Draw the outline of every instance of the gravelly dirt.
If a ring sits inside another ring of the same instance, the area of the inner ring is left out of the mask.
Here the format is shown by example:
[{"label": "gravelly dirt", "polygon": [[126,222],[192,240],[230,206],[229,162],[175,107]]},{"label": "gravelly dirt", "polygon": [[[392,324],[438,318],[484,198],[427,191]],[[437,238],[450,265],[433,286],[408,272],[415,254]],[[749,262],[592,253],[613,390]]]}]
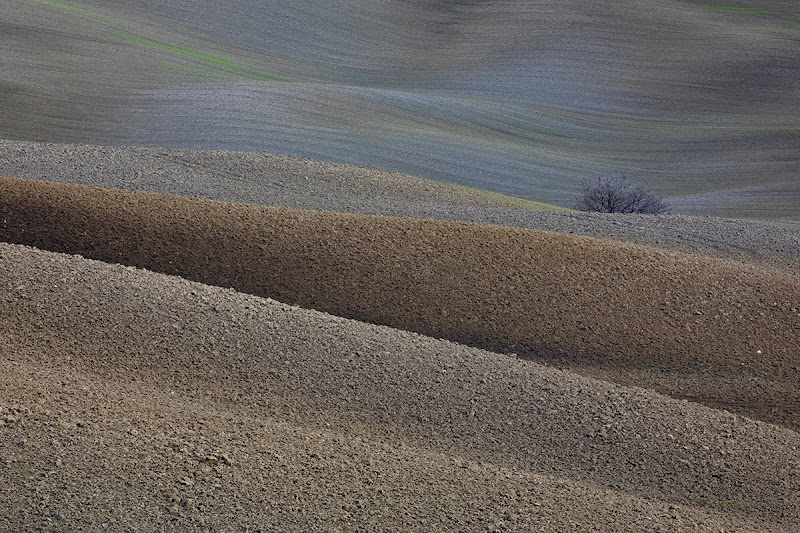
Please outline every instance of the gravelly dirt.
[{"label": "gravelly dirt", "polygon": [[352,530],[723,531],[792,531],[800,529],[798,433],[639,389],[620,387],[531,363],[384,327],[368,325],[178,278],[0,243],[0,508],[0,529],[57,531],[92,530]]},{"label": "gravelly dirt", "polygon": [[621,383],[649,387],[670,395],[710,403],[793,428],[800,428],[800,277],[728,261],[615,242],[505,227],[266,207],[2,177],[0,238],[6,241],[140,267],[363,320],[563,366],[582,373]]},{"label": "gravelly dirt", "polygon": [[777,264],[800,272],[800,223],[755,221],[687,216],[619,216],[567,211],[540,211],[515,207],[508,200],[409,176],[362,167],[274,155],[218,151],[171,150],[156,148],[123,148],[0,140],[0,175],[173,194],[235,202],[370,214],[465,221],[537,229],[627,241],[719,255],[762,264]]},{"label": "gravelly dirt", "polygon": [[[509,200],[372,169],[253,154],[126,149],[0,141],[0,171],[37,179],[0,178],[0,238],[149,268],[499,350],[514,352],[591,376],[584,377],[520,359],[385,327],[369,325],[173,277],[0,242],[0,509],[0,531],[186,530],[211,531],[304,530],[799,531],[799,502],[798,425],[799,244],[796,225],[685,217],[612,217],[528,210],[508,205]],[[661,246],[656,248],[510,228],[260,207],[47,183],[47,179],[284,206],[474,221],[587,234]],[[772,425],[639,389],[597,381],[593,377],[652,388],[784,425]]]}]

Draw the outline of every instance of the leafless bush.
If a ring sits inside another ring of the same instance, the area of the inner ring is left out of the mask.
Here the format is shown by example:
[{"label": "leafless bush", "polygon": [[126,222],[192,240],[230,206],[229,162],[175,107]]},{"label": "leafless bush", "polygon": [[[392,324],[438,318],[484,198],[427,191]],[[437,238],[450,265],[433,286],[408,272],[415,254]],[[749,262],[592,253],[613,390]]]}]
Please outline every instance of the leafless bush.
[{"label": "leafless bush", "polygon": [[576,197],[576,208],[580,210],[607,213],[665,214],[670,212],[671,208],[667,201],[640,186],[633,187],[625,176],[615,176],[584,180],[582,187],[582,193]]}]

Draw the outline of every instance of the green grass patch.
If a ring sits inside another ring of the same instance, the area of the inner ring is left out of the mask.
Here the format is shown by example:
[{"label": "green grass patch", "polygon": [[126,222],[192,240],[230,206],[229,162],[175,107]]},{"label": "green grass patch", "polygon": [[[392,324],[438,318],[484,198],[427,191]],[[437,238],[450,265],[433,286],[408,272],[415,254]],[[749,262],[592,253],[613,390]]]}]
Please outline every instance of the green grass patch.
[{"label": "green grass patch", "polygon": [[244,77],[263,81],[282,82],[291,82],[291,79],[265,74],[232,61],[191,50],[130,34],[116,32],[111,34],[118,40],[138,45],[157,49],[210,63],[215,66],[217,71],[240,77]]},{"label": "green grass patch", "polygon": [[111,30],[105,30],[98,28],[91,28],[95,32],[103,34],[113,40],[158,50],[186,58],[190,58],[204,63],[218,74],[263,81],[278,82],[291,82],[291,79],[270,75],[225,58],[218,57],[199,51],[192,50],[168,43],[142,36],[143,31],[137,30],[136,26],[126,21],[76,6],[62,0],[32,0],[40,4],[60,9],[73,14],[96,20],[116,28],[123,28],[129,31]]}]

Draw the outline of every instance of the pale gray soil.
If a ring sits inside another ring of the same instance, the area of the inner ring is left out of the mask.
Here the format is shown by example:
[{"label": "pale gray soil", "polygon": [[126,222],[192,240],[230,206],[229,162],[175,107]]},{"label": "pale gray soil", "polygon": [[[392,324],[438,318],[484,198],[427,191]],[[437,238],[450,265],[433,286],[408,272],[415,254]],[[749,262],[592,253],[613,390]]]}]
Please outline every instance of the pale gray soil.
[{"label": "pale gray soil", "polygon": [[155,148],[119,148],[0,140],[0,175],[139,190],[238,202],[359,213],[466,221],[545,230],[676,248],[687,251],[718,254],[760,264],[772,264],[800,272],[800,223],[759,221],[685,216],[606,215],[569,211],[540,211],[509,205],[513,199],[493,197],[410,176],[361,167],[274,155],[213,151],[170,150]]},{"label": "pale gray soil", "polygon": [[800,12],[795,1],[761,0],[756,9],[735,10],[709,2],[653,0],[434,2],[427,0],[309,0],[302,3],[254,0],[221,3],[215,0],[128,1],[74,0],[70,3],[6,0],[0,22],[0,57],[4,58],[0,87],[0,138],[278,153],[381,168],[567,206],[583,178],[620,173],[672,199],[678,213],[768,219],[800,220],[798,93],[800,89]]},{"label": "pale gray soil", "polygon": [[15,531],[137,530],[292,531],[517,531],[796,531],[800,529],[800,440],[797,433],[641,390],[610,385],[519,360],[395,330],[351,321],[173,277],[0,243],[0,509],[0,529]]}]

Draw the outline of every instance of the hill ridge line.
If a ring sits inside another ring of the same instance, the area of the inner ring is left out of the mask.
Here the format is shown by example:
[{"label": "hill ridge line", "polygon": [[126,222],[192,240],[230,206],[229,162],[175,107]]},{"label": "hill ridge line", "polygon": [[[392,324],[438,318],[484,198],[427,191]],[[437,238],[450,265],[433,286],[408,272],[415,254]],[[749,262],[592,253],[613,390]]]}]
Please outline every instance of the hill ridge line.
[{"label": "hill ridge line", "polygon": [[[797,428],[800,399],[796,384],[800,370],[800,278],[717,260],[655,251],[642,247],[520,229],[412,219],[397,219],[308,211],[297,211],[37,181],[0,178],[3,193],[0,203],[4,216],[1,240],[145,268],[374,323],[563,366],[593,377],[651,388],[672,396],[708,399],[709,403],[728,402],[736,412]],[[773,411],[769,405],[791,406]]]},{"label": "hill ridge line", "polygon": [[[792,431],[685,402],[672,400],[644,389],[622,387],[436,339],[328,315],[176,277],[13,245],[0,244],[0,285],[11,288],[1,292],[0,350],[6,363],[24,365],[0,377],[12,397],[31,398],[46,390],[45,401],[14,412],[10,430],[18,435],[76,421],[64,436],[73,443],[66,450],[30,443],[28,454],[36,460],[93,448],[84,435],[101,433],[110,442],[119,442],[121,466],[131,461],[124,455],[143,448],[153,455],[160,445],[170,453],[147,460],[168,472],[166,480],[141,478],[131,487],[148,486],[143,501],[168,493],[160,484],[178,486],[182,496],[215,509],[231,496],[227,490],[199,491],[232,469],[239,472],[235,485],[250,494],[271,490],[261,484],[265,476],[247,466],[267,462],[271,481],[283,487],[282,470],[298,462],[326,467],[312,479],[328,479],[334,472],[363,472],[360,461],[374,460],[405,472],[421,473],[402,449],[404,442],[453,458],[429,465],[445,476],[434,484],[400,475],[405,487],[437,487],[451,479],[483,479],[488,496],[497,488],[526,494],[537,485],[485,472],[495,467],[556,476],[568,480],[539,501],[545,512],[587,513],[614,531],[641,520],[642,505],[658,513],[650,519],[677,527],[693,521],[713,530],[712,524],[743,527],[756,517],[775,530],[796,525],[796,482],[798,435]],[[269,419],[297,421],[312,430],[330,432],[293,444]],[[123,482],[100,463],[81,483]],[[588,488],[587,501],[568,511],[559,503],[578,488],[575,483]],[[363,440],[352,448],[337,448],[338,439],[325,443],[338,428]],[[348,498],[354,481],[340,478],[335,496],[322,489],[322,499]],[[396,465],[374,449],[375,444],[397,449],[407,466]],[[602,514],[609,489],[622,516]],[[196,472],[205,460],[221,466],[217,474]],[[71,468],[71,453],[54,475],[63,480]],[[88,457],[113,457],[115,447],[103,446]],[[537,512],[521,512],[510,524],[536,520]],[[525,499],[500,505],[523,509],[536,507]],[[742,503],[743,509],[718,509],[724,502]],[[248,514],[265,507],[244,500]],[[559,520],[549,516],[545,530],[556,530]],[[392,475],[393,469],[372,476],[373,482]],[[149,504],[157,516],[170,506]],[[175,517],[192,515],[192,504]],[[631,499],[631,494],[648,494],[647,500]],[[144,396],[149,407],[130,401]]]}]

